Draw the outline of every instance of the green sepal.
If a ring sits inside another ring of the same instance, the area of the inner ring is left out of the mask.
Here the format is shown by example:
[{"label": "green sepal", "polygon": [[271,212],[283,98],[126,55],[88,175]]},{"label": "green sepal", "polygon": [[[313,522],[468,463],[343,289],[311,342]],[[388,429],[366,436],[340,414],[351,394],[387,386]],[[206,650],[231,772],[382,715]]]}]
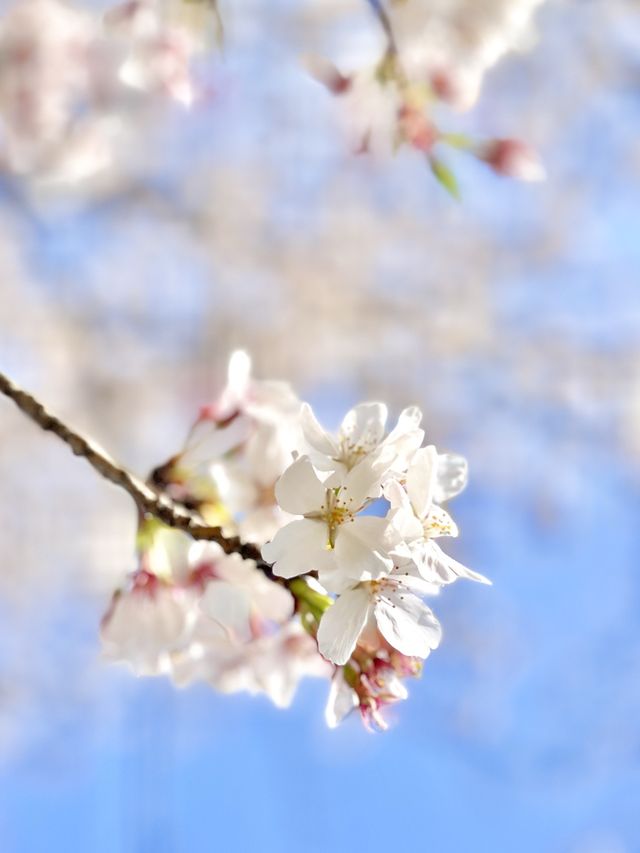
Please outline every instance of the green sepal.
[{"label": "green sepal", "polygon": [[459,201],[462,198],[457,180],[453,172],[440,160],[430,156],[429,161],[430,167],[433,174],[444,189],[455,199]]},{"label": "green sepal", "polygon": [[147,517],[139,525],[136,536],[136,550],[140,553],[149,550],[152,546],[156,535],[160,529],[169,529],[164,523],[153,517]]},{"label": "green sepal", "polygon": [[290,591],[301,605],[305,605],[303,609],[312,614],[319,621],[326,609],[333,604],[332,599],[328,596],[318,592],[310,587],[303,577],[298,577],[291,580],[288,585]]},{"label": "green sepal", "polygon": [[358,674],[354,668],[347,663],[343,668],[343,676],[346,683],[353,689],[355,689],[357,682],[358,678]]},{"label": "green sepal", "polygon": [[439,141],[459,150],[469,151],[474,147],[474,143],[472,139],[466,135],[461,133],[439,133]]}]

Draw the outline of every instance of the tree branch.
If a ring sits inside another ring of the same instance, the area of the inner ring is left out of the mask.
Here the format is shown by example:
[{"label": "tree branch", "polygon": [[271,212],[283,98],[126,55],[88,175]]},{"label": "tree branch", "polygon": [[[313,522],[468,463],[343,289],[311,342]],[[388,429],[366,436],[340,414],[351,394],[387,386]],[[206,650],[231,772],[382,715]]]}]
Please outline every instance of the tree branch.
[{"label": "tree branch", "polygon": [[158,492],[112,459],[95,443],[84,437],[53,415],[37,400],[0,372],[0,392],[13,401],[20,410],[43,430],[52,432],[66,444],[75,455],[82,457],[105,479],[125,490],[134,501],[141,514],[155,517],[170,527],[186,532],[195,539],[216,542],[226,554],[237,553],[244,558],[255,560],[261,570],[272,577],[270,565],[262,560],[259,550],[255,545],[243,542],[239,538],[225,535],[222,528],[210,526],[198,515],[167,496]]},{"label": "tree branch", "polygon": [[387,42],[387,54],[393,56],[397,56],[398,52],[395,36],[390,18],[383,4],[383,0],[367,0],[367,2],[376,18],[377,18],[384,32]]}]

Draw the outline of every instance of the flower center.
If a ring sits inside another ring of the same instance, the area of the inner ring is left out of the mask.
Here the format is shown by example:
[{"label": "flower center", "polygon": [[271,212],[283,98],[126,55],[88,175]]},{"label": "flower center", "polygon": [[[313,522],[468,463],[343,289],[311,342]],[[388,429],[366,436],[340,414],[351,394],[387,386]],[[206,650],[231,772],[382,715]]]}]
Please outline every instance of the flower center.
[{"label": "flower center", "polygon": [[340,437],[339,448],[339,454],[336,460],[342,462],[350,470],[377,447],[378,441],[374,435],[367,433],[360,437],[359,443],[354,443],[350,437],[344,435]]},{"label": "flower center", "polygon": [[344,523],[354,519],[354,513],[349,510],[340,499],[335,489],[327,489],[325,503],[321,509],[321,517],[325,520],[328,530],[327,548],[331,550],[335,547],[335,541],[337,529]]}]

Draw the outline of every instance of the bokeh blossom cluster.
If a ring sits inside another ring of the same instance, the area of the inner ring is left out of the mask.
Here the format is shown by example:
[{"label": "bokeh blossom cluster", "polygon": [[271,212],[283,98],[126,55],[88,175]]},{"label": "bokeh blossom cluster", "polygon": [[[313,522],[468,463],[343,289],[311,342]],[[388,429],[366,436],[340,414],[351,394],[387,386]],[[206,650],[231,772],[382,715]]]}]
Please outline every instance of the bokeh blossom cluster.
[{"label": "bokeh blossom cluster", "polygon": [[126,0],[101,14],[67,5],[63,0],[21,0],[9,8],[0,21],[0,90],[1,166],[4,171],[50,182],[69,183],[88,178],[112,165],[149,109],[159,101],[175,101],[188,106],[197,96],[189,62],[203,45],[202,35],[182,16],[158,0]]},{"label": "bokeh blossom cluster", "polygon": [[499,0],[477,3],[455,0],[427,3],[422,0],[368,0],[368,6],[378,20],[381,42],[356,63],[349,57],[336,64],[325,55],[309,55],[307,62],[309,72],[341,101],[348,123],[354,151],[359,154],[382,154],[405,146],[424,157],[435,177],[454,197],[459,194],[457,179],[442,154],[449,148],[464,152],[489,166],[495,173],[526,181],[544,180],[545,170],[535,149],[525,141],[515,138],[476,139],[451,129],[447,110],[464,111],[476,103],[485,72],[504,54],[531,39],[531,16],[543,0]]},{"label": "bokeh blossom cluster", "polygon": [[468,473],[465,458],[425,445],[421,411],[407,407],[388,431],[386,407],[380,403],[362,403],[347,413],[336,436],[322,428],[309,405],[301,402],[286,383],[253,379],[247,354],[237,351],[230,360],[227,386],[215,402],[203,408],[180,453],[151,473],[152,484],[232,537],[255,545],[255,560],[225,551],[218,542],[196,541],[187,533],[150,518],[141,519],[138,536],[139,561],[135,571],[115,594],[102,623],[102,645],[108,659],[127,662],[138,675],[168,675],[180,686],[202,679],[222,692],[264,693],[280,708],[290,704],[299,680],[306,675],[332,679],[325,719],[333,727],[357,707],[368,727],[384,728],[383,707],[407,696],[406,678],[420,674],[423,662],[441,641],[441,625],[425,601],[459,578],[489,582],[447,555],[436,540],[457,535],[457,526],[443,505],[465,487]]},{"label": "bokeh blossom cluster", "polygon": [[[194,60],[223,33],[216,0],[124,0],[102,12],[66,4],[65,0],[20,0],[9,7],[0,20],[0,170],[48,184],[75,184],[117,168],[126,173],[125,149],[140,149],[144,138],[153,132],[148,123],[158,105],[174,102],[189,108],[209,88],[195,81]],[[405,145],[424,156],[437,179],[455,196],[458,192],[455,176],[440,154],[447,146],[467,152],[500,173],[525,180],[540,180],[545,174],[535,150],[524,141],[508,138],[477,140],[444,128],[438,114],[441,107],[466,108],[476,100],[484,72],[528,33],[531,15],[542,0],[496,1],[482,4],[481,14],[466,0],[427,5],[421,0],[357,0],[369,14],[369,27],[383,42],[361,63],[356,39],[352,44],[354,59],[347,60],[346,71],[339,70],[326,55],[315,55],[306,62],[312,74],[343,100],[357,153],[393,150]]]}]

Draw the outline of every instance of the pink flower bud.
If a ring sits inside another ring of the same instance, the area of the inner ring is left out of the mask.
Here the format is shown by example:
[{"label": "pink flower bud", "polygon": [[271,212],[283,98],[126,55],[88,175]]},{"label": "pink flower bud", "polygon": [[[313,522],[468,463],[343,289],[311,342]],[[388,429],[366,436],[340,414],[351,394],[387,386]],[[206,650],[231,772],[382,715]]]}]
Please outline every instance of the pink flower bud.
[{"label": "pink flower bud", "polygon": [[435,129],[422,112],[414,107],[404,104],[398,111],[398,126],[403,137],[412,147],[425,152],[429,152],[437,140],[437,134]]},{"label": "pink flower bud", "polygon": [[429,81],[432,90],[436,97],[447,103],[454,104],[458,102],[460,96],[459,89],[452,75],[447,71],[441,68],[438,68],[431,71]]},{"label": "pink flower bud", "polygon": [[517,139],[496,139],[482,146],[478,153],[479,158],[485,162],[497,173],[521,180],[530,182],[544,180],[546,173],[537,153],[532,147]]},{"label": "pink flower bud", "polygon": [[323,57],[313,55],[305,58],[305,64],[311,76],[324,86],[331,92],[336,95],[341,95],[347,92],[352,86],[352,78],[343,74],[328,60]]}]

